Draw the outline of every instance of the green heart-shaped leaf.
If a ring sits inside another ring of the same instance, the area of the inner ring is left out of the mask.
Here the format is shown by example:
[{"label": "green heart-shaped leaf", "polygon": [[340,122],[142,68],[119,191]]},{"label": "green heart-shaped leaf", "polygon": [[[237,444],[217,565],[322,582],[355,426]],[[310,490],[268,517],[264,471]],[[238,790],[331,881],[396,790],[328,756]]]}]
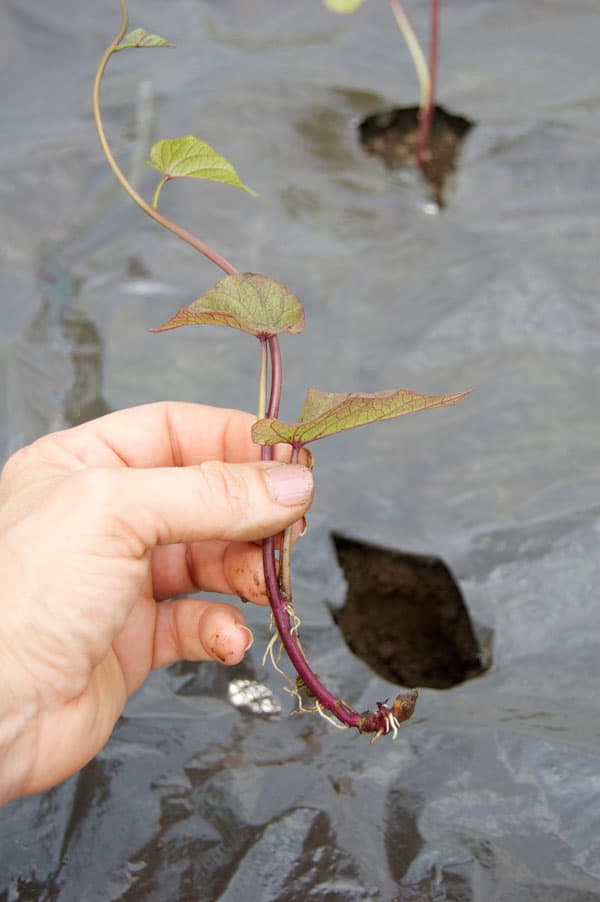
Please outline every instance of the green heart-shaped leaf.
[{"label": "green heart-shaped leaf", "polygon": [[187,307],[183,308],[164,324],[152,331],[158,332],[189,325],[211,324],[232,327],[257,336],[271,336],[282,332],[299,333],[304,329],[304,312],[301,302],[283,283],[260,274],[244,273],[225,277],[200,298]]},{"label": "green heart-shaped leaf", "polygon": [[155,143],[151,149],[150,160],[145,164],[156,169],[168,179],[179,178],[196,178],[207,179],[228,184],[242,189],[257,197],[256,193],[242,182],[232,164],[205,142],[192,136],[184,136],[176,139],[163,139]]},{"label": "green heart-shaped leaf", "polygon": [[116,51],[125,49],[143,47],[158,47],[162,46],[173,47],[174,45],[169,42],[164,38],[158,35],[146,32],[143,28],[138,28],[129,32],[122,41],[115,49]]},{"label": "green heart-shaped leaf", "polygon": [[364,393],[326,393],[309,388],[298,422],[291,424],[278,420],[266,418],[255,423],[252,429],[252,437],[257,444],[268,445],[283,443],[304,445],[330,435],[360,426],[431,408],[456,404],[468,392],[440,395],[424,395],[409,390],[385,391],[370,394]]},{"label": "green heart-shaped leaf", "polygon": [[326,8],[334,12],[341,13],[350,13],[356,10],[365,0],[324,0]]}]

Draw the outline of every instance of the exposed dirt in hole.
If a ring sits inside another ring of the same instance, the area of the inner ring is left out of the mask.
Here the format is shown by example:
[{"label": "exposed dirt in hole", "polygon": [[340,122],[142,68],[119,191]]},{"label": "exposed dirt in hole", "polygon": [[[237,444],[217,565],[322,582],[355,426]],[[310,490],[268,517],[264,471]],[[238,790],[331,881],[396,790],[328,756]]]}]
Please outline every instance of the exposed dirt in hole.
[{"label": "exposed dirt in hole", "polygon": [[445,689],[479,675],[487,668],[482,662],[485,658],[476,637],[460,590],[444,562],[436,557],[422,556],[384,549],[334,535],[336,552],[348,584],[345,606],[334,614],[334,618],[351,650],[375,672],[387,680],[401,685]]},{"label": "exposed dirt in hole", "polygon": [[[369,115],[359,124],[360,141],[365,152],[380,157],[389,170],[395,169],[402,165],[415,165],[418,134],[419,107],[414,106],[392,108]],[[431,188],[433,200],[441,207],[445,205],[444,191],[447,181],[456,169],[460,151],[464,138],[475,123],[465,117],[451,113],[441,106],[435,106],[432,118],[428,147],[423,164],[423,175]]]}]

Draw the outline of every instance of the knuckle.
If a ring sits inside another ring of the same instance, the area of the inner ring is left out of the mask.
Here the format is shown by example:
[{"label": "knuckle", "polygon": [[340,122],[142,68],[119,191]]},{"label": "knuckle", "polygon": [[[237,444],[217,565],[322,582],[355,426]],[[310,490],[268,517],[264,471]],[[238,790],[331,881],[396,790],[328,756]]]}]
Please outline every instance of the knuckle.
[{"label": "knuckle", "polygon": [[221,512],[229,521],[245,519],[248,515],[249,505],[249,493],[247,483],[240,473],[234,469],[217,461],[207,461],[199,466],[206,493],[205,502]]},{"label": "knuckle", "polygon": [[20,471],[30,463],[33,449],[33,445],[28,445],[16,451],[9,457],[1,471],[1,479],[11,479],[17,475]]}]

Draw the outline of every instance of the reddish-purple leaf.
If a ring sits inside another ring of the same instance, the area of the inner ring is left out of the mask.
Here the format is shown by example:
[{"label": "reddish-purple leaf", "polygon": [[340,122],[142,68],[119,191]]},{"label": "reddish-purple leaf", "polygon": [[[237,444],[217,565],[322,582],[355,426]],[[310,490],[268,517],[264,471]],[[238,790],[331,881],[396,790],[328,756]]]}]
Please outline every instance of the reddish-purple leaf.
[{"label": "reddish-purple leaf", "polygon": [[266,445],[285,443],[303,445],[336,433],[364,425],[435,407],[454,405],[468,392],[438,395],[424,395],[409,390],[385,391],[370,394],[362,393],[328,393],[310,389],[307,394],[298,422],[291,424],[275,419],[266,418],[255,423],[252,429],[252,437],[256,443]]},{"label": "reddish-purple leaf", "polygon": [[178,311],[171,319],[152,331],[159,332],[183,326],[209,324],[228,326],[258,336],[271,336],[282,332],[299,333],[304,329],[304,312],[301,302],[282,282],[253,272],[227,276],[190,305]]}]

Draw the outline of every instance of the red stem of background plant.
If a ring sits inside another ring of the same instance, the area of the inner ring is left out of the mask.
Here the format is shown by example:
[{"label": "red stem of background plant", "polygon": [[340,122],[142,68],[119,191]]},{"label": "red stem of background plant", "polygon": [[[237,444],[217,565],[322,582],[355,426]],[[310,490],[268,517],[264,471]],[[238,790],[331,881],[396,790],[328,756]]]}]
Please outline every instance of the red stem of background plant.
[{"label": "red stem of background plant", "polygon": [[439,0],[432,0],[431,5],[430,32],[429,57],[429,68],[430,82],[428,102],[424,110],[420,113],[419,131],[416,155],[416,163],[419,168],[423,168],[425,155],[428,145],[436,93],[437,69],[439,45]]}]

